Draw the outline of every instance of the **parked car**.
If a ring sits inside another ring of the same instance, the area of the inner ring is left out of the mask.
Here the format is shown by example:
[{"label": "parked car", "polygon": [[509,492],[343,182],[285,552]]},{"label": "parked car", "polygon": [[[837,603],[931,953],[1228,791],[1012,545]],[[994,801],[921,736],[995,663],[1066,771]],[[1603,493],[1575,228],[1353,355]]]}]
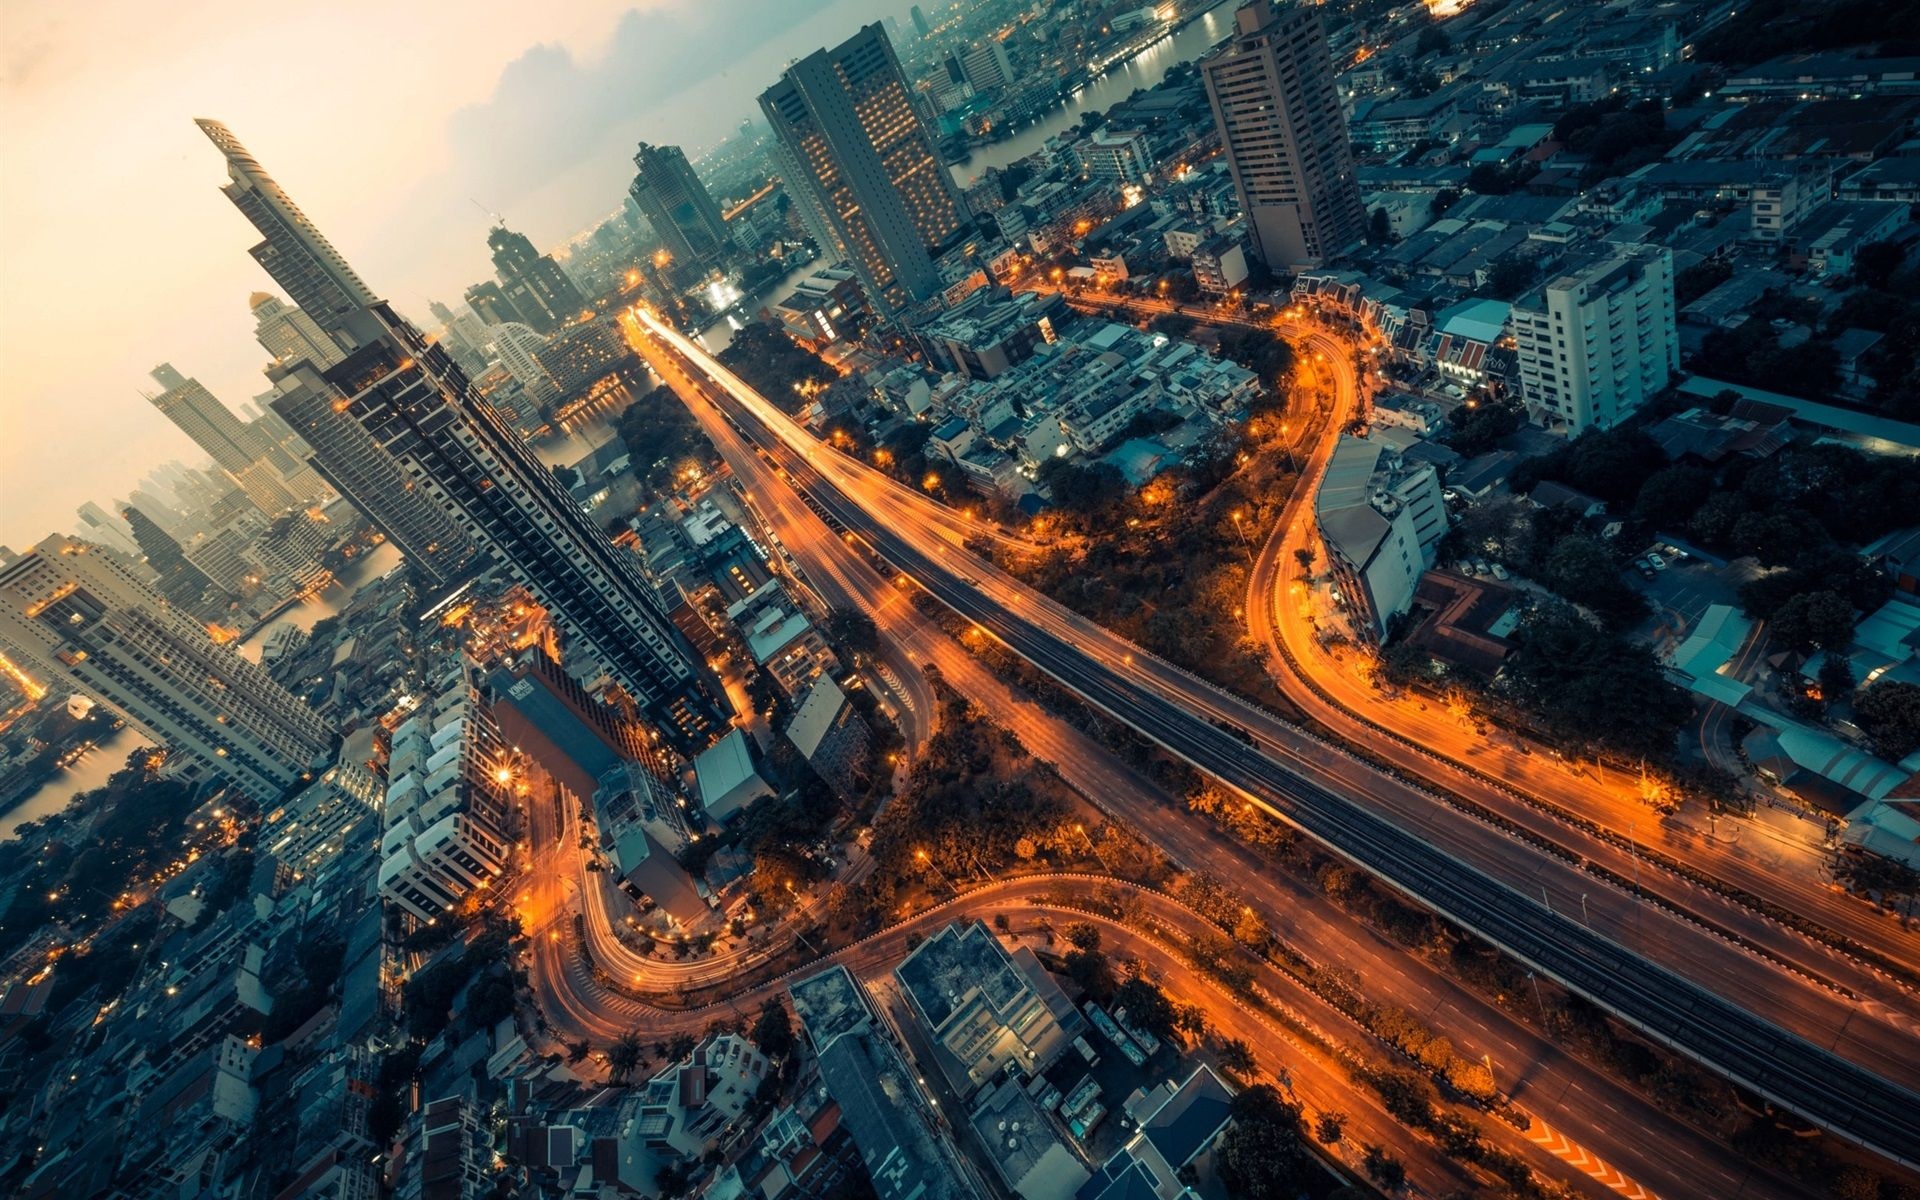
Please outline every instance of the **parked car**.
[{"label": "parked car", "polygon": [[1509,578],[1509,573],[1505,567],[1497,562],[1491,563],[1491,570],[1495,578],[1503,581]]},{"label": "parked car", "polygon": [[1659,553],[1649,553],[1646,557],[1647,560],[1656,571],[1663,571],[1667,569],[1669,564]]},{"label": "parked car", "polygon": [[1644,578],[1651,580],[1656,577],[1656,573],[1646,558],[1635,559],[1634,566]]}]

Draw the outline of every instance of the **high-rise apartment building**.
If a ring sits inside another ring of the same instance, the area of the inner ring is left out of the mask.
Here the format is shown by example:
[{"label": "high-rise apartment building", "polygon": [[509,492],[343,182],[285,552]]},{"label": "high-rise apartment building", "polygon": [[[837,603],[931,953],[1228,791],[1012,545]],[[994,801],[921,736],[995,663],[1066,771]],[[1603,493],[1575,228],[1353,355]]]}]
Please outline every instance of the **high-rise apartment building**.
[{"label": "high-rise apartment building", "polygon": [[397,547],[428,590],[441,591],[467,577],[474,557],[474,547],[456,520],[415,489],[405,470],[363,427],[344,412],[341,398],[314,363],[302,361],[272,371],[277,387],[268,404],[312,449],[311,466]]},{"label": "high-rise apartment building", "polygon": [[497,225],[488,235],[488,242],[505,297],[523,321],[542,333],[550,333],[586,308],[586,300],[577,287],[552,257],[540,254],[528,237]]},{"label": "high-rise apartment building", "polygon": [[672,258],[676,273],[683,279],[703,274],[732,250],[732,241],[718,207],[679,146],[655,146],[641,141],[634,157],[637,172],[629,193]]},{"label": "high-rise apartment building", "polygon": [[59,678],[109,708],[167,750],[225,778],[256,803],[271,803],[330,752],[333,734],[325,720],[254,665],[213,640],[202,625],[90,543],[55,534],[0,572],[0,640],[26,658],[42,678]]},{"label": "high-rise apartment building", "polygon": [[1200,64],[1223,147],[1247,223],[1254,253],[1275,272],[1319,266],[1364,236],[1366,216],[1357,185],[1348,131],[1336,87],[1330,50],[1318,9],[1303,4],[1276,8],[1269,0],[1250,0],[1235,13],[1236,33],[1230,43]]},{"label": "high-rise apartment building", "polygon": [[362,349],[328,376],[349,403],[346,410],[404,467],[412,486],[459,520],[473,542],[487,548],[546,609],[563,638],[569,670],[586,681],[604,675],[646,706],[655,722],[696,737],[717,726],[722,716],[719,694],[692,648],[666,617],[633,552],[614,545],[494,407],[478,397],[443,350],[398,321],[393,338]]},{"label": "high-rise apartment building", "polygon": [[550,398],[554,390],[553,379],[537,357],[548,341],[526,325],[518,322],[505,322],[491,328],[491,347],[493,355],[537,401]]},{"label": "high-rise apartment building", "polygon": [[859,274],[871,303],[883,316],[893,316],[940,291],[943,281],[936,261],[972,230],[965,206],[917,110],[892,46],[877,22],[831,50],[819,50],[793,63],[759,101],[774,131],[787,187],[824,255],[847,261]]},{"label": "high-rise apartment building", "polygon": [[131,526],[121,518],[109,512],[93,501],[86,501],[76,510],[81,522],[79,532],[84,539],[106,546],[137,559],[142,557],[143,551],[134,536]]},{"label": "high-rise apartment building", "polygon": [[1015,77],[1010,57],[1004,43],[989,38],[979,45],[956,53],[965,81],[981,92],[991,92],[1011,85]]},{"label": "high-rise apartment building", "polygon": [[230,182],[221,190],[265,238],[249,252],[303,312],[345,349],[379,333],[368,311],[376,298],[345,260],[226,127],[218,122],[199,118],[196,122],[227,160]]},{"label": "high-rise apartment building", "polygon": [[1511,315],[1523,399],[1534,422],[1575,434],[1590,428],[1612,428],[1664,389],[1680,365],[1671,250],[1656,245],[1626,245],[1599,260],[1558,277],[1514,306]]},{"label": "high-rise apartment building", "polygon": [[272,356],[275,363],[305,360],[322,369],[332,366],[344,358],[344,351],[306,313],[265,292],[254,292],[249,299],[249,305],[256,322],[255,338]]},{"label": "high-rise apartment building", "polygon": [[[347,359],[322,373],[316,389],[308,363],[293,369],[332,410],[354,420],[404,476],[399,492],[427,500],[532,593],[563,637],[568,669],[582,680],[611,680],[646,707],[657,723],[700,738],[723,718],[724,696],[682,634],[669,621],[633,553],[612,543],[498,411],[478,394],[444,348],[432,343],[380,300],[371,300],[363,316],[342,321],[343,329],[378,329],[377,335],[357,341]],[[317,450],[325,436],[276,402],[275,407]],[[335,483],[359,505],[362,497],[336,478]],[[267,178],[248,155],[260,180]]]}]

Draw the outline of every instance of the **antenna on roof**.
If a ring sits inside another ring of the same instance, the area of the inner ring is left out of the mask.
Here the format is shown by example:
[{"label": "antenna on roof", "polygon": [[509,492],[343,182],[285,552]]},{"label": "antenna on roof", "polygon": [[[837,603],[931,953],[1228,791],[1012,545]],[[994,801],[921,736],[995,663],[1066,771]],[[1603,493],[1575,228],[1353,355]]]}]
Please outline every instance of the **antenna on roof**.
[{"label": "antenna on roof", "polygon": [[494,224],[504,226],[504,217],[497,212],[489,209],[477,199],[470,197],[470,202],[485,215],[491,219]]}]

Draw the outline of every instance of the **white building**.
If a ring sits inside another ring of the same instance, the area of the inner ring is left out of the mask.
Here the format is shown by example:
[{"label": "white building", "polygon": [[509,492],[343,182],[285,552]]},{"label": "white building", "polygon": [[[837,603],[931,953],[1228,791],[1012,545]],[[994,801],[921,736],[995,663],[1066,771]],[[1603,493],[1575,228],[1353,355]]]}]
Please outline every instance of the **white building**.
[{"label": "white building", "polygon": [[1079,144],[1078,151],[1083,168],[1092,179],[1143,185],[1150,181],[1154,160],[1147,135],[1143,130],[1112,130],[1101,128]]},{"label": "white building", "polygon": [[508,807],[518,767],[470,683],[463,663],[438,696],[422,704],[394,731],[385,804],[379,882],[383,897],[421,920],[433,920],[500,876],[507,868],[512,843],[506,832]]},{"label": "white building", "polygon": [[1514,306],[1511,317],[1516,342],[1522,395],[1534,422],[1574,435],[1590,428],[1610,428],[1632,414],[1663,389],[1679,367],[1671,250],[1656,245],[1623,246],[1612,256],[1555,280]]},{"label": "white building", "polygon": [[554,392],[554,383],[548,371],[539,361],[537,355],[547,344],[547,340],[529,326],[518,322],[505,322],[492,327],[492,349],[499,362],[536,398],[547,398]]},{"label": "white building", "polygon": [[1403,469],[1383,443],[1342,435],[1316,495],[1315,516],[1331,574],[1357,634],[1376,644],[1384,638],[1392,618],[1409,611],[1419,578],[1432,562],[1435,547],[1448,529],[1448,517],[1436,471],[1430,463]]},{"label": "white building", "polygon": [[333,735],[327,721],[269,677],[264,669],[215,642],[202,625],[93,544],[57,534],[0,571],[0,642],[40,680],[61,679],[121,716],[158,745],[212,773],[222,775],[257,803],[271,803],[327,755]]}]

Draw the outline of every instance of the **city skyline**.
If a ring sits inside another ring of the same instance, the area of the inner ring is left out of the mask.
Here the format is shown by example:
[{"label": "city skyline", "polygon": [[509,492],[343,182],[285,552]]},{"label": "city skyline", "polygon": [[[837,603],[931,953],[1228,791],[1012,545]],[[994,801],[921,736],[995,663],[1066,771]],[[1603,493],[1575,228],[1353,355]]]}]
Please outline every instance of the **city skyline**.
[{"label": "city skyline", "polygon": [[[521,8],[468,6],[378,16],[419,25],[369,51],[348,13],[307,22],[297,39],[318,54],[351,43],[362,68],[390,81],[377,100],[309,107],[283,85],[272,55],[289,26],[236,5],[216,6],[203,21],[102,5],[82,20],[27,6],[0,72],[0,111],[23,157],[51,163],[75,139],[91,147],[81,168],[10,172],[0,183],[0,251],[19,282],[0,303],[0,350],[12,367],[0,388],[0,544],[32,545],[52,529],[67,529],[78,504],[123,498],[145,471],[170,457],[198,462],[199,450],[138,396],[153,363],[171,361],[233,407],[268,390],[247,299],[269,280],[243,253],[252,231],[214,193],[223,181],[192,119],[216,114],[288,166],[280,173],[361,269],[382,280],[396,308],[425,320],[430,299],[457,305],[466,286],[491,275],[484,204],[548,253],[619,206],[631,181],[633,145],[642,138],[685,145],[696,156],[726,140],[755,109],[753,94],[793,56],[840,39],[845,29],[905,9],[879,0],[839,0],[741,23],[719,7],[665,1],[574,6],[528,29]],[[102,279],[139,318],[103,349],[76,327]],[[397,110],[437,136],[360,137]],[[125,436],[91,445],[82,431],[108,427]],[[554,140],[543,132],[556,120],[580,135]],[[358,182],[374,176],[384,185],[371,194]],[[118,202],[134,186],[139,206]],[[741,46],[742,28],[761,39]]]}]

